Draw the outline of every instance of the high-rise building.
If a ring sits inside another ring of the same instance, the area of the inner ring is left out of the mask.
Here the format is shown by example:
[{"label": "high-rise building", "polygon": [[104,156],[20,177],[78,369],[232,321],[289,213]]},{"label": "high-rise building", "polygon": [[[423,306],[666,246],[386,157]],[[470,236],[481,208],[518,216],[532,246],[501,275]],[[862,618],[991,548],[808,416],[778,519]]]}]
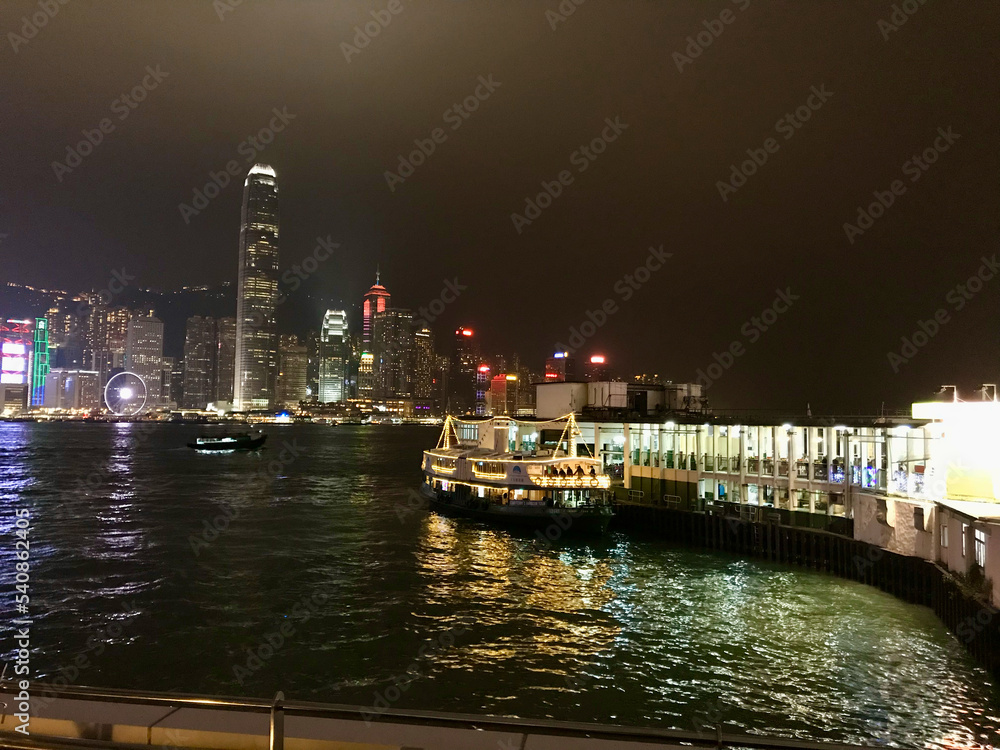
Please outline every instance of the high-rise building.
[{"label": "high-rise building", "polygon": [[124,307],[109,308],[101,304],[91,307],[88,320],[92,328],[88,337],[90,352],[88,368],[99,373],[102,389],[114,372],[123,370],[128,326],[132,313]]},{"label": "high-rise building", "polygon": [[487,409],[488,414],[494,416],[512,416],[516,414],[518,398],[518,378],[516,374],[496,374],[490,382],[490,388],[486,395]]},{"label": "high-rise building", "polygon": [[34,337],[34,320],[7,319],[0,322],[0,413],[20,413],[29,407],[31,386]]},{"label": "high-rise building", "polygon": [[318,400],[322,403],[338,402],[346,399],[345,388],[346,366],[348,350],[347,312],[343,310],[327,310],[322,321],[319,344],[319,357]]},{"label": "high-rise building", "polygon": [[33,344],[33,353],[31,369],[31,383],[30,406],[42,406],[44,402],[44,395],[46,379],[49,369],[48,322],[45,317],[35,318],[35,326]]},{"label": "high-rise building", "polygon": [[447,412],[448,397],[449,391],[450,365],[451,359],[446,355],[436,355],[434,365],[434,377],[432,395],[435,413],[439,415]]},{"label": "high-rise building", "polygon": [[607,381],[611,379],[610,367],[605,355],[596,354],[591,356],[585,365],[584,370],[585,379],[590,382]]},{"label": "high-rise building", "polygon": [[249,172],[245,182],[241,219],[237,300],[236,361],[234,381],[234,408],[239,411],[274,407],[277,351],[277,336],[275,322],[275,306],[277,301],[279,232],[278,191],[275,171],[269,166],[257,163]]},{"label": "high-rise building", "polygon": [[69,370],[60,368],[56,368],[49,371],[46,377],[46,384],[44,390],[44,407],[52,409],[92,411],[100,409],[102,391],[99,372],[91,371]]},{"label": "high-rise building", "polygon": [[380,272],[377,271],[376,282],[364,296],[362,315],[362,346],[369,351],[373,344],[373,322],[374,316],[388,308],[390,303],[390,293],[380,283]]},{"label": "high-rise building", "polygon": [[163,356],[163,323],[157,318],[150,315],[137,315],[132,317],[128,325],[125,360],[125,368],[141,378],[146,388],[146,410],[157,407],[163,403],[162,382]]},{"label": "high-rise building", "polygon": [[557,351],[551,357],[546,360],[545,371],[545,378],[546,382],[552,382],[575,381],[579,380],[580,376],[577,370],[577,359],[569,353],[564,351]]},{"label": "high-rise building", "polygon": [[167,401],[172,404],[179,405],[183,402],[184,386],[184,371],[183,358],[164,357],[164,362],[165,368],[169,367],[170,371],[168,393]]},{"label": "high-rise building", "polygon": [[319,352],[320,340],[320,332],[315,329],[310,328],[307,333],[305,344],[307,348],[308,361],[307,368],[307,390],[308,398],[314,400],[318,400],[319,388],[320,356]]},{"label": "high-rise building", "polygon": [[375,390],[375,380],[374,355],[370,352],[363,352],[360,357],[358,379],[358,398],[363,399],[373,399]]},{"label": "high-rise building", "polygon": [[183,378],[181,381],[181,389],[176,393],[173,387],[174,382],[174,374],[178,367],[177,359],[172,357],[163,357],[161,367],[160,389],[161,389],[160,405],[172,409],[178,408],[181,404],[181,398],[183,395]]},{"label": "high-rise building", "polygon": [[61,301],[46,312],[46,318],[48,325],[50,354],[49,363],[51,367],[66,367],[79,369],[83,365],[83,361],[81,321],[71,303]]},{"label": "high-rise building", "polygon": [[451,360],[447,409],[449,413],[458,414],[473,413],[475,409],[477,385],[477,369],[480,364],[478,350],[472,329],[461,327],[455,331],[454,354]]},{"label": "high-rise building", "polygon": [[372,322],[372,329],[374,364],[376,375],[376,397],[382,399],[408,397],[412,395],[412,382],[414,349],[413,318],[411,310],[396,308],[387,308],[383,311],[375,313]]},{"label": "high-rise building", "polygon": [[413,396],[417,398],[429,399],[434,397],[434,377],[436,366],[436,357],[434,351],[433,335],[429,328],[423,327],[414,334]]},{"label": "high-rise building", "polygon": [[193,316],[187,319],[183,361],[184,369],[183,394],[180,403],[184,409],[205,409],[208,403],[216,400],[214,394],[216,375],[218,338],[215,321],[210,317]]},{"label": "high-rise building", "polygon": [[474,412],[476,416],[487,416],[487,394],[490,388],[491,378],[491,372],[489,366],[484,363],[477,366],[476,380],[475,403]]},{"label": "high-rise building", "polygon": [[307,384],[308,350],[306,344],[301,344],[297,336],[293,335],[281,335],[279,343],[279,363],[277,385],[278,405],[286,409],[298,407],[300,402],[307,398]]},{"label": "high-rise building", "polygon": [[216,319],[216,374],[214,395],[213,402],[232,403],[234,392],[236,333],[236,318],[228,317],[224,317]]}]

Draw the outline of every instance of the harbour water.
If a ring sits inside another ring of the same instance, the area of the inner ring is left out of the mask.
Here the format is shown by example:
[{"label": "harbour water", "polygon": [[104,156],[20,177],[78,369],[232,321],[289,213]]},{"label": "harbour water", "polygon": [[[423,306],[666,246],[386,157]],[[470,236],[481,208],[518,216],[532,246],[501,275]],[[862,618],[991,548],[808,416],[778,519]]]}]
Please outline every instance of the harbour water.
[{"label": "harbour water", "polygon": [[[4,535],[0,547],[2,596],[13,597],[15,508],[31,510],[31,603],[34,676],[49,682],[135,689],[269,697],[280,688],[290,699],[693,729],[721,723],[733,729],[802,738],[914,747],[996,743],[1000,706],[992,681],[928,609],[904,603],[875,589],[831,576],[612,533],[602,540],[563,540],[553,543],[436,515],[417,505],[411,490],[420,482],[419,452],[438,437],[434,428],[386,427],[269,426],[268,448],[260,453],[199,454],[183,446],[202,430],[190,425],[0,423],[0,489]],[[16,650],[8,613],[2,639],[5,662]]]}]

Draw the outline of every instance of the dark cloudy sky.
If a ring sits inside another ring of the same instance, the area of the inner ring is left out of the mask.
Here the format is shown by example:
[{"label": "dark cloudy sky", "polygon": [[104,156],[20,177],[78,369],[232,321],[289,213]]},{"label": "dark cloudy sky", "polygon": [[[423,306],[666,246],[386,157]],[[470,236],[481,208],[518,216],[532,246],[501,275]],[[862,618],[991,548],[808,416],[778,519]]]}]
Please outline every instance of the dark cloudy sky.
[{"label": "dark cloudy sky", "polygon": [[[280,173],[283,268],[305,258],[321,234],[342,244],[311,281],[332,296],[354,301],[370,283],[377,262],[396,304],[416,308],[437,298],[447,278],[469,286],[436,326],[443,335],[460,322],[479,329],[488,351],[517,351],[536,364],[608,297],[619,309],[582,349],[606,352],[624,373],[646,370],[687,381],[737,340],[746,350],[708,391],[717,404],[847,410],[908,403],[945,382],[971,386],[1000,379],[1000,278],[989,280],[961,308],[947,296],[997,250],[1000,209],[999,5],[992,0],[927,0],[894,32],[883,23],[893,13],[891,2],[586,1],[554,29],[546,15],[558,2],[402,0],[400,13],[348,63],[341,46],[386,3],[246,0],[221,17],[212,0],[70,0],[25,44],[11,38],[41,6],[29,0],[0,3],[3,180],[0,184],[0,273],[5,281],[72,289],[103,286],[112,270],[125,266],[141,286],[167,288],[235,279],[242,180],[236,180],[186,225],[177,207],[233,158],[245,163],[239,144],[269,123],[275,106],[295,116],[260,156]],[[390,193],[383,173],[439,126],[448,137],[415,173]],[[849,243],[842,225],[898,178],[907,189],[864,234]],[[107,116],[116,127],[74,171],[58,182],[51,164]],[[715,184],[771,136],[779,149],[724,203]],[[510,217],[564,169],[574,182],[519,234]],[[660,245],[674,256],[625,302],[614,286]],[[948,321],[894,373],[887,355],[941,308]],[[629,127],[581,174],[570,157],[616,117]],[[443,119],[446,109],[474,93],[481,75],[501,84],[456,131]],[[949,126],[959,137],[915,183],[903,168]],[[732,22],[681,72],[674,55],[724,11]],[[801,297],[753,342],[744,325],[771,304],[779,287]],[[158,65],[169,74],[123,121],[114,102]],[[788,140],[776,122],[807,102],[813,86],[833,93]]]}]

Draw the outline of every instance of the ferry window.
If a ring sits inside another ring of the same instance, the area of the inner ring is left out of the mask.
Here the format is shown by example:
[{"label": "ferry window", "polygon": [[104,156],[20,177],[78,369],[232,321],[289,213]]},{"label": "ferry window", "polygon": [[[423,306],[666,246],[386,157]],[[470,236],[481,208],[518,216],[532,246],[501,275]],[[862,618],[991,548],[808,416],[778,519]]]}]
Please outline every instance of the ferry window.
[{"label": "ferry window", "polygon": [[975,555],[976,563],[981,567],[985,569],[986,559],[986,535],[984,530],[976,529],[974,533],[975,537]]},{"label": "ferry window", "polygon": [[962,523],[962,555],[963,557],[967,555],[967,550],[966,548],[967,544],[967,540],[968,524]]},{"label": "ferry window", "polygon": [[948,524],[941,524],[940,531],[940,546],[943,548],[948,548],[949,544],[948,531]]}]

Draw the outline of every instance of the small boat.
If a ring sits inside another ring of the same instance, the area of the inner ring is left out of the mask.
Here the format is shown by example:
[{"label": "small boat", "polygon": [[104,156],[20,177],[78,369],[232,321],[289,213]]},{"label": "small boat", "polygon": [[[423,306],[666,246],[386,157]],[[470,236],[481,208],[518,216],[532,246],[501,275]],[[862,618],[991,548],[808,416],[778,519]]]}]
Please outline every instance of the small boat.
[{"label": "small boat", "polygon": [[216,436],[203,436],[196,438],[195,442],[188,443],[188,447],[200,451],[220,451],[255,450],[262,447],[267,438],[266,434],[259,433],[253,434],[248,432],[230,435]]},{"label": "small boat", "polygon": [[[448,415],[436,448],[423,452],[424,482],[421,489],[432,509],[443,514],[462,516],[489,523],[534,528],[554,539],[564,534],[604,533],[613,517],[609,476],[603,472],[600,460],[590,455],[580,455],[580,432],[572,414],[564,418],[547,422],[530,422],[501,417],[475,421],[462,421]],[[564,428],[553,448],[538,443],[539,425],[557,423]]]}]

